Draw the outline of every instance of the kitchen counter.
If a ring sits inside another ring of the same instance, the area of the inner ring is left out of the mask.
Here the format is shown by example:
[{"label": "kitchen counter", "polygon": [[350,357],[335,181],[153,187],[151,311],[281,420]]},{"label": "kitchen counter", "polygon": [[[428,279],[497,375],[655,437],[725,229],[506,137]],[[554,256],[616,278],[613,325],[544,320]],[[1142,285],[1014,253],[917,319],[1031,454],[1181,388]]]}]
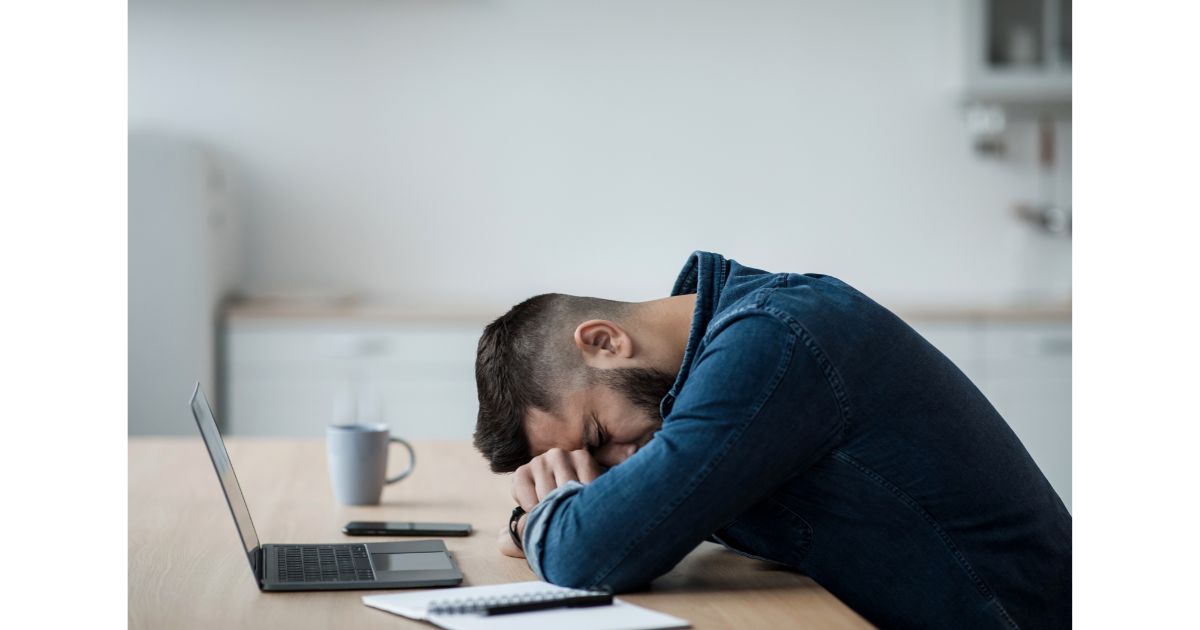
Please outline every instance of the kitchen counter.
[{"label": "kitchen counter", "polygon": [[[502,314],[504,306],[491,310],[483,308],[454,309],[425,307],[347,296],[338,298],[320,299],[268,298],[262,297],[233,299],[226,302],[223,313],[227,321],[295,319],[300,320],[326,320],[471,323],[486,323]],[[888,305],[892,310],[907,321],[938,322],[988,321],[993,322],[1043,322],[1070,323],[1072,316],[1071,302],[1045,302],[1037,303],[934,305]]]}]

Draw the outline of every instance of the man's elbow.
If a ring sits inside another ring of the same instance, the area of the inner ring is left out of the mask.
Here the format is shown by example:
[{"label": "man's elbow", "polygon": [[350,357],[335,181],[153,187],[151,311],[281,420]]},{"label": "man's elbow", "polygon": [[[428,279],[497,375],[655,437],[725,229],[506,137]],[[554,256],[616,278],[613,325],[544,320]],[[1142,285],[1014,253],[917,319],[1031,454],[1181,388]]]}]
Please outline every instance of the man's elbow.
[{"label": "man's elbow", "polygon": [[631,592],[644,588],[656,576],[644,574],[627,558],[614,567],[609,564],[610,559],[602,554],[556,553],[548,549],[541,566],[543,577],[546,581],[561,586],[572,588],[609,588],[615,593]]}]

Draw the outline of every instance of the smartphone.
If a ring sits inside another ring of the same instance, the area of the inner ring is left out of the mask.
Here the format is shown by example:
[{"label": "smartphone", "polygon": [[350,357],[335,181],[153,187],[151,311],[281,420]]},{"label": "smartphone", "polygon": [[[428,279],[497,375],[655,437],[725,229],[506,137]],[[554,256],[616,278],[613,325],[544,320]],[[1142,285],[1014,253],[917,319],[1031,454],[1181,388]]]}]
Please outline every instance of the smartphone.
[{"label": "smartphone", "polygon": [[348,535],[365,536],[469,536],[473,530],[469,523],[430,523],[408,522],[366,522],[357,521],[349,523],[343,528],[343,532]]}]

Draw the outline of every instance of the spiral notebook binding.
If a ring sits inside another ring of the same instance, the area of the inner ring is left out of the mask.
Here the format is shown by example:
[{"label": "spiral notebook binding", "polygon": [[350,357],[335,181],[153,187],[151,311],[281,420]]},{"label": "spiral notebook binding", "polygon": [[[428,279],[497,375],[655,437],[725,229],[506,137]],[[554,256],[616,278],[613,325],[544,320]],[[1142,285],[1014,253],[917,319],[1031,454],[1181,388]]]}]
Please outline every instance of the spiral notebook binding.
[{"label": "spiral notebook binding", "polygon": [[539,609],[573,605],[593,605],[611,603],[612,592],[607,589],[563,589],[565,590],[545,591],[488,597],[471,597],[431,601],[426,608],[429,615],[461,614],[495,614],[499,612]]}]

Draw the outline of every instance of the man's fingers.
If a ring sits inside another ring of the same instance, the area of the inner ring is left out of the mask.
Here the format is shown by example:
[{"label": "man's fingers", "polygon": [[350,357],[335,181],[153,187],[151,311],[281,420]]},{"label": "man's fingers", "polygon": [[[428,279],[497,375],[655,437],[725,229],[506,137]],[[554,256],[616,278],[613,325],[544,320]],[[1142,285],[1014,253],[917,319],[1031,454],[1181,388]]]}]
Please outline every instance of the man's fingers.
[{"label": "man's fingers", "polygon": [[517,469],[512,482],[512,497],[528,513],[551,492],[571,481],[578,481],[585,484],[592,483],[604,470],[587,451],[582,449],[568,452],[556,448],[550,450]]},{"label": "man's fingers", "polygon": [[539,501],[532,470],[533,466],[529,464],[519,467],[514,475],[512,485],[512,495],[514,500],[527,512],[531,511]]},{"label": "man's fingers", "polygon": [[[537,465],[532,466],[532,471],[536,493],[537,502],[543,500],[551,491],[557,487],[555,483],[554,473],[544,460],[537,460]],[[528,511],[532,508],[527,508]]]},{"label": "man's fingers", "polygon": [[587,450],[581,449],[570,452],[572,466],[580,482],[586,484],[590,483],[596,479],[603,471],[599,465]]},{"label": "man's fingers", "polygon": [[547,458],[550,467],[553,474],[556,487],[560,487],[564,485],[569,481],[579,481],[579,477],[576,470],[573,458],[561,450],[553,451],[554,455]]}]

